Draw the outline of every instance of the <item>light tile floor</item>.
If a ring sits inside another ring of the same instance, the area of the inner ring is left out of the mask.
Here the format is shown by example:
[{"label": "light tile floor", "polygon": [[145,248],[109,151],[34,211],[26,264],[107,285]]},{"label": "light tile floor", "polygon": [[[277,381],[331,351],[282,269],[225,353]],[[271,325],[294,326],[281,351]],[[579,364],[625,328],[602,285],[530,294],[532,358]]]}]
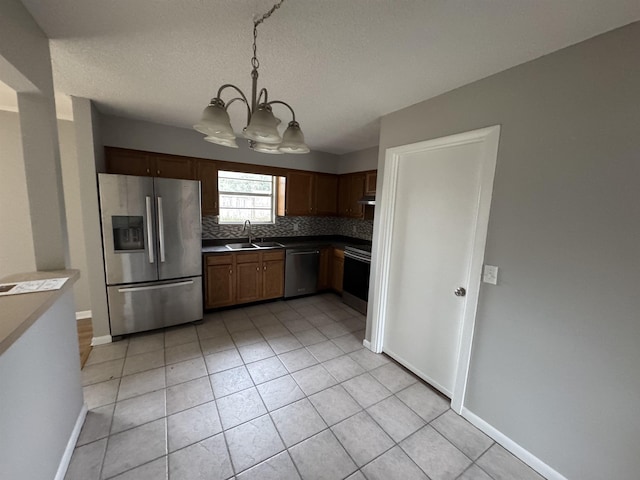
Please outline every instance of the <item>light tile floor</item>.
[{"label": "light tile floor", "polygon": [[133,336],[112,344],[94,348],[82,372],[85,398],[89,411],[65,478],[69,480],[115,479],[146,480],[220,480],[354,479],[383,480],[395,479],[468,480],[542,479],[539,475],[455,413],[443,397],[383,355],[374,354],[363,348],[365,318],[345,305],[333,293],[285,301],[280,301],[208,314],[202,323]]}]

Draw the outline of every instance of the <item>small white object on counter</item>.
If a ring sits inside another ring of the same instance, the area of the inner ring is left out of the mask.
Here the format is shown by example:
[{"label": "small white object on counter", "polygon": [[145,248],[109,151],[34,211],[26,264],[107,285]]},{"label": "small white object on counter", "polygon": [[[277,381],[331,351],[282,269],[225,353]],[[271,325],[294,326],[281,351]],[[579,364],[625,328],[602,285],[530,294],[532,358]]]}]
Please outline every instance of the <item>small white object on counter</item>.
[{"label": "small white object on counter", "polygon": [[63,286],[67,279],[68,278],[54,278],[52,279],[36,280],[11,283],[6,283],[0,284],[0,296],[39,292],[59,289]]}]

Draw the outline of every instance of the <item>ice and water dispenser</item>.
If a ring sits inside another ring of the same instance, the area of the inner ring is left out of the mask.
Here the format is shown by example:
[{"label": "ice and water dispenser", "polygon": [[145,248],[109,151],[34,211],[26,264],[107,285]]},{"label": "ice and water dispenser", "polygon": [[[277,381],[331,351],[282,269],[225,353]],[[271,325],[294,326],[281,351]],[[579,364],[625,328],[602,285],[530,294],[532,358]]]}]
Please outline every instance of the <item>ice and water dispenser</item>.
[{"label": "ice and water dispenser", "polygon": [[128,252],[140,250],[144,250],[144,239],[143,216],[112,216],[112,222],[114,245],[115,252]]}]

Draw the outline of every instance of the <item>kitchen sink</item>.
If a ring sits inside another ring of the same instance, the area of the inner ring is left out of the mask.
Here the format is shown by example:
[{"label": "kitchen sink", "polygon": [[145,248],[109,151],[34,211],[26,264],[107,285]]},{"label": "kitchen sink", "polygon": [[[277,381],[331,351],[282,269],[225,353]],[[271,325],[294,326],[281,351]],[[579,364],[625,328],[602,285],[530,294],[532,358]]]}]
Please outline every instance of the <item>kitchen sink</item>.
[{"label": "kitchen sink", "polygon": [[280,247],[284,247],[284,245],[280,243],[276,242],[255,242],[252,244],[259,248],[267,248]]},{"label": "kitchen sink", "polygon": [[253,249],[257,249],[258,247],[251,243],[231,243],[224,246],[230,250],[238,250]]}]

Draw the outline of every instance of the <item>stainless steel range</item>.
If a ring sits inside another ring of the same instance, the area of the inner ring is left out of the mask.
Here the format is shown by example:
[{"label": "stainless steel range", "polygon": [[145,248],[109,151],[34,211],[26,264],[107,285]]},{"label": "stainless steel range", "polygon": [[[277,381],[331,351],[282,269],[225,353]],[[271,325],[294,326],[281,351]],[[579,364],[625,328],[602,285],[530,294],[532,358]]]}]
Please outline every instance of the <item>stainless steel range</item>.
[{"label": "stainless steel range", "polygon": [[360,312],[366,315],[368,298],[370,274],[371,254],[371,246],[367,245],[347,245],[345,251],[343,285],[343,302]]}]

